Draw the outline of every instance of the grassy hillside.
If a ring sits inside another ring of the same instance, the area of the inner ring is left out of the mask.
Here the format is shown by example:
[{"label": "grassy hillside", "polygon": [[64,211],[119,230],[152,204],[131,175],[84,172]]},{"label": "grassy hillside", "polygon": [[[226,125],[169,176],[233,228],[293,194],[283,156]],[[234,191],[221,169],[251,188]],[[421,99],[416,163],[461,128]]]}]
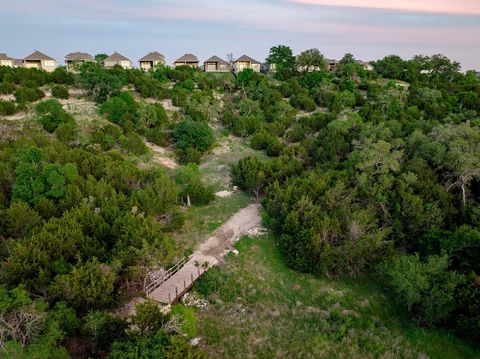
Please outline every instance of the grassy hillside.
[{"label": "grassy hillside", "polygon": [[245,358],[249,357],[268,358],[331,358],[335,357],[356,358],[426,358],[471,358],[480,356],[480,352],[452,335],[439,331],[421,328],[401,316],[374,284],[362,280],[348,281],[330,280],[296,272],[287,268],[271,236],[262,236],[255,238],[243,238],[237,245],[239,256],[229,255],[224,266],[213,270],[197,285],[196,290],[207,298],[211,304],[196,312],[198,335],[202,337],[202,347],[211,358]]}]

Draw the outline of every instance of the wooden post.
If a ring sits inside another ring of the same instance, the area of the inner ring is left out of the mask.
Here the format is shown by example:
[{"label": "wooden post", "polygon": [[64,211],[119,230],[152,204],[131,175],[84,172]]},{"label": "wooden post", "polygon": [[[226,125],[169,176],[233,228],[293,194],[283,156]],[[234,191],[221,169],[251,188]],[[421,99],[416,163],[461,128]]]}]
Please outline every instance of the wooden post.
[{"label": "wooden post", "polygon": [[171,304],[171,300],[170,291],[168,294],[168,298],[169,304]]},{"label": "wooden post", "polygon": [[178,297],[178,290],[177,285],[175,289],[176,293],[176,300]]},{"label": "wooden post", "polygon": [[184,286],[184,291],[186,288],[186,284],[185,280],[183,280]]}]

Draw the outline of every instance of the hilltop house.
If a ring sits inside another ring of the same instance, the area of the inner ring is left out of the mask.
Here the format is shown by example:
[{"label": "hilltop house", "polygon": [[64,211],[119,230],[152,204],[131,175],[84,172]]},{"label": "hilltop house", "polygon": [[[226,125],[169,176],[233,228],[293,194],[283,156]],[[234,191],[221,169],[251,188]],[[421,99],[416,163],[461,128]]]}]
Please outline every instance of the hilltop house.
[{"label": "hilltop house", "polygon": [[33,53],[23,59],[23,66],[27,68],[33,68],[42,69],[48,72],[52,72],[59,66],[56,60],[44,54],[39,51],[34,51]]},{"label": "hilltop house", "polygon": [[0,53],[0,66],[14,67],[14,59],[13,59],[9,57],[4,53]]},{"label": "hilltop house", "polygon": [[188,66],[196,68],[198,68],[198,63],[199,63],[198,59],[195,55],[191,54],[184,54],[183,56],[178,59],[174,62],[174,67],[181,66]]},{"label": "hilltop house", "polygon": [[336,71],[339,63],[339,61],[332,59],[326,59],[327,69],[328,71],[332,72]]},{"label": "hilltop house", "polygon": [[373,71],[374,68],[373,67],[369,62],[365,62],[360,60],[356,60],[357,64],[361,65],[365,70],[369,71]]},{"label": "hilltop house", "polygon": [[261,64],[261,71],[265,73],[272,73],[276,72],[276,64],[274,63],[270,63],[266,62]]},{"label": "hilltop house", "polygon": [[165,63],[165,56],[155,51],[149,53],[140,59],[139,60],[140,69],[145,71],[149,71],[153,69],[156,65]]},{"label": "hilltop house", "polygon": [[212,56],[204,62],[204,71],[207,72],[229,72],[231,68],[230,64],[226,61],[222,59],[217,56]]},{"label": "hilltop house", "polygon": [[131,60],[120,54],[116,52],[114,52],[114,53],[103,61],[103,66],[108,69],[112,68],[116,65],[118,65],[124,68],[125,69],[129,69],[133,68],[133,64]]},{"label": "hilltop house", "polygon": [[82,64],[86,62],[90,62],[94,61],[94,57],[87,53],[76,52],[74,53],[70,53],[65,56],[65,62],[67,70],[71,71],[75,71]]},{"label": "hilltop house", "polygon": [[251,69],[255,71],[256,72],[260,72],[261,67],[261,63],[246,55],[243,55],[234,62],[234,66],[236,71],[239,72],[245,69]]}]

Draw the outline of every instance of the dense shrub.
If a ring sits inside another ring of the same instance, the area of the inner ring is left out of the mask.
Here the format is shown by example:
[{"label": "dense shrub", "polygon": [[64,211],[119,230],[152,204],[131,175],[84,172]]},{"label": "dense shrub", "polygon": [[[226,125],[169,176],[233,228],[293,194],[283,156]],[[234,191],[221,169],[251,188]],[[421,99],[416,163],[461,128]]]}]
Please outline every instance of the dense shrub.
[{"label": "dense shrub", "polygon": [[189,163],[188,165],[179,168],[176,172],[176,181],[179,185],[181,189],[180,195],[183,203],[199,204],[204,205],[209,203],[215,198],[215,192],[212,186],[208,186],[203,183],[199,171],[198,166],[193,163]]},{"label": "dense shrub", "polygon": [[268,177],[268,169],[266,165],[254,157],[248,157],[239,161],[238,164],[232,166],[231,172],[232,174],[232,183],[236,185],[240,188],[253,194],[258,198],[262,193]]},{"label": "dense shrub", "polygon": [[215,137],[211,128],[205,122],[197,122],[186,119],[181,122],[174,128],[173,135],[175,141],[175,145],[180,154],[180,158],[185,162],[198,162],[195,154],[202,154],[210,150],[213,146],[215,142]]},{"label": "dense shrub", "polygon": [[74,83],[75,79],[72,73],[72,72],[67,71],[66,68],[62,67],[58,67],[49,75],[50,79],[50,81],[55,83],[58,84],[67,85],[71,85]]},{"label": "dense shrub", "polygon": [[15,91],[15,87],[12,83],[3,81],[5,82],[0,82],[0,94],[13,94]]},{"label": "dense shrub", "polygon": [[33,88],[22,86],[20,86],[14,93],[16,101],[19,103],[35,102],[44,97],[46,95],[40,89],[35,87]]},{"label": "dense shrub", "polygon": [[40,103],[35,107],[38,122],[49,132],[54,132],[60,125],[74,122],[73,117],[66,112],[61,104],[56,100],[47,100]]},{"label": "dense shrub", "polygon": [[314,100],[310,98],[307,94],[299,93],[301,94],[296,94],[292,95],[290,99],[290,103],[293,107],[304,110],[304,111],[311,112],[315,110],[316,106]]},{"label": "dense shrub", "polygon": [[108,124],[101,127],[94,129],[91,134],[92,140],[93,143],[97,143],[101,145],[102,150],[106,151],[112,149],[116,144],[119,140],[121,135],[122,135],[122,131],[116,125]]},{"label": "dense shrub", "polygon": [[132,132],[120,137],[120,142],[121,146],[124,151],[134,153],[132,154],[140,155],[144,154],[147,152],[147,148],[142,139],[137,133],[133,132]]},{"label": "dense shrub", "polygon": [[387,263],[383,265],[383,270],[387,278],[385,283],[391,290],[392,298],[403,307],[419,322],[430,325],[440,324],[444,323],[449,318],[455,307],[455,290],[460,281],[460,276],[456,273],[449,270],[449,261],[447,256],[440,257],[432,256],[423,263],[418,256],[401,256],[397,258],[391,263]]},{"label": "dense shrub", "polygon": [[55,133],[58,139],[62,142],[66,144],[69,144],[75,139],[77,131],[77,126],[75,121],[68,121],[68,122],[61,124],[56,128]]},{"label": "dense shrub", "polygon": [[0,100],[0,115],[7,116],[9,116],[14,114],[17,112],[17,108],[14,102],[12,101],[4,101]]},{"label": "dense shrub", "polygon": [[139,106],[135,99],[128,92],[123,92],[113,97],[102,105],[100,108],[100,113],[104,114],[107,118],[110,121],[121,126],[126,129],[133,129],[134,126],[138,119],[138,114]]},{"label": "dense shrub", "polygon": [[69,97],[68,89],[64,86],[60,85],[57,85],[52,88],[52,96],[56,98],[63,99],[68,99]]}]

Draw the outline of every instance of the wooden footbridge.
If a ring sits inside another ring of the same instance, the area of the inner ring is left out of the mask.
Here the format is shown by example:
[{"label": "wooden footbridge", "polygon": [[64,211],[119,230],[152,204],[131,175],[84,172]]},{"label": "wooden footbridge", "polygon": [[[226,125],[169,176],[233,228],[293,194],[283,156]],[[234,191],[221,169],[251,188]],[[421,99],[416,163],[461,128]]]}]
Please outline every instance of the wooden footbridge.
[{"label": "wooden footbridge", "polygon": [[201,245],[197,249],[190,257],[183,258],[171,268],[153,281],[145,288],[146,295],[150,298],[158,302],[165,304],[170,304],[175,302],[180,298],[193,286],[194,282],[213,266],[219,263],[224,255],[232,249],[233,245],[238,238],[249,233],[251,230],[260,226],[259,204],[253,204],[236,213],[210,237]]}]

